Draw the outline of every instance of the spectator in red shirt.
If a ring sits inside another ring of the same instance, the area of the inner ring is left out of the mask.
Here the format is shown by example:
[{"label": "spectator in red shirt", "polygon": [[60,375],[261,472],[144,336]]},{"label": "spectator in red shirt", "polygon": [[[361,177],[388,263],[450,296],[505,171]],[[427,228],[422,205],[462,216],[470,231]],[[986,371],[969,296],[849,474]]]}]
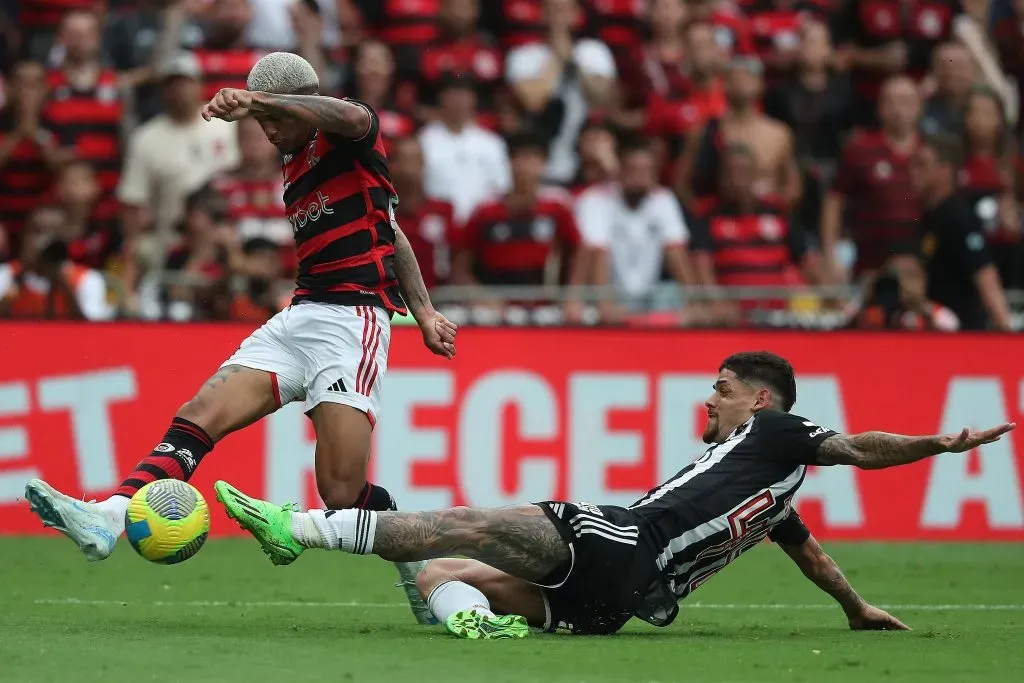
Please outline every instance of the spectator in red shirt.
[{"label": "spectator in red shirt", "polygon": [[274,242],[258,237],[244,242],[241,248],[242,255],[235,264],[241,268],[235,271],[227,271],[217,286],[218,291],[212,295],[215,318],[260,325],[288,305],[291,296],[289,283],[281,283],[284,275],[278,247]]},{"label": "spectator in red shirt", "polygon": [[12,72],[7,91],[7,101],[0,110],[0,211],[0,221],[5,225],[9,240],[15,243],[13,251],[17,251],[17,239],[28,212],[41,202],[53,182],[51,167],[59,161],[56,136],[47,128],[41,114],[47,92],[46,74],[42,65],[36,62],[23,61],[16,65]]},{"label": "spectator in red shirt", "polygon": [[1014,168],[1017,155],[1010,140],[1010,131],[1005,118],[1002,103],[995,91],[980,86],[968,95],[964,111],[963,139],[966,156],[964,165],[959,174],[960,192],[972,206],[975,216],[980,221],[1005,287],[1014,288],[1024,285],[1022,277],[1021,219],[1015,188]]},{"label": "spectator in red shirt", "polygon": [[398,74],[401,79],[416,77],[417,65],[424,49],[435,42],[441,35],[440,22],[441,0],[353,0],[361,14],[363,24],[368,30],[369,35],[374,37],[390,46],[394,52]]},{"label": "spectator in red shirt", "polygon": [[[650,13],[653,22],[659,0],[652,2],[639,2],[635,0],[592,0],[587,4],[588,14],[588,30],[610,47],[620,66],[627,62],[642,44],[648,31],[648,17]],[[671,0],[680,4],[683,0]]]},{"label": "spectator in red shirt", "polygon": [[752,31],[747,18],[733,3],[721,0],[692,0],[689,4],[690,17],[695,21],[707,22],[714,27],[714,37],[719,48],[725,52],[727,56],[756,54]]},{"label": "spectator in red shirt", "polygon": [[910,160],[918,144],[917,129],[921,106],[916,84],[908,77],[897,76],[885,82],[879,101],[879,115],[883,128],[877,132],[860,132],[847,142],[840,161],[836,180],[823,205],[821,223],[822,250],[827,274],[836,282],[845,280],[847,263],[842,262],[839,247],[843,224],[857,250],[854,273],[860,275],[880,268],[894,252],[905,253],[906,246],[916,239],[919,210],[913,201],[910,183]]},{"label": "spectator in red shirt", "polygon": [[396,213],[397,221],[408,238],[420,266],[424,281],[428,289],[446,282],[450,273],[450,247],[453,240],[458,237],[451,203],[427,197],[424,190],[424,163],[422,150],[418,138],[410,136],[394,141],[389,154],[389,164],[393,181],[400,198]]},{"label": "spectator in red shirt", "polygon": [[[221,88],[245,89],[247,76],[252,67],[264,53],[247,46],[245,31],[252,18],[252,9],[248,0],[212,0],[204,16],[204,34],[203,45],[192,50],[199,61],[202,74],[204,99],[212,99]],[[174,45],[182,43],[179,35],[167,39]]]},{"label": "spectator in red shirt", "polygon": [[65,52],[60,68],[48,74],[49,99],[43,110],[44,117],[64,148],[70,150],[75,157],[89,162],[96,169],[102,192],[99,209],[105,216],[113,216],[118,210],[118,203],[113,194],[119,179],[121,163],[121,127],[124,113],[118,74],[112,69],[105,68],[100,61],[101,50],[99,18],[91,12],[76,11],[65,15],[58,37]]},{"label": "spectator in red shirt", "polygon": [[[452,262],[452,279],[454,284],[471,285],[531,285],[556,284],[564,279],[559,276],[565,271],[565,284],[582,285],[586,266],[585,253],[580,244],[580,237],[568,195],[564,190],[542,190],[541,180],[546,162],[546,149],[543,140],[528,134],[520,134],[509,139],[513,184],[511,192],[501,200],[486,202],[478,207],[465,226]],[[570,317],[577,318],[578,304],[572,303]]]},{"label": "spectator in red shirt", "polygon": [[220,278],[227,272],[243,271],[244,257],[237,231],[229,221],[225,199],[208,184],[190,195],[186,201],[185,215],[179,227],[181,238],[180,245],[168,253],[164,268],[174,277],[163,293],[166,316],[174,320],[185,320],[210,317],[215,303],[214,288]]},{"label": "spectator in red shirt", "polygon": [[[544,43],[548,36],[548,23],[544,17],[545,7],[551,0],[500,0],[502,1],[485,3],[485,8],[488,12],[488,23],[499,40],[502,48],[507,51],[513,48],[534,43]],[[578,13],[573,20],[573,30],[578,32],[584,28],[587,19],[583,13]]]},{"label": "spectator in red shirt", "polygon": [[[817,261],[809,248],[802,228],[775,204],[764,202],[756,193],[757,161],[750,147],[734,144],[724,149],[721,168],[719,196],[702,219],[692,224],[690,248],[693,254],[699,284],[709,288],[718,285],[756,287],[797,285],[818,280]],[[719,322],[734,323],[738,321],[740,308],[732,304],[716,305],[715,316]]]},{"label": "spectator in red shirt", "polygon": [[275,146],[268,141],[257,120],[253,118],[246,118],[236,122],[240,160],[238,167],[230,173],[213,179],[213,187],[226,198],[228,218],[236,224],[239,235],[242,240],[261,238],[278,245],[284,265],[289,271],[297,267],[292,227],[287,218],[283,195],[283,179],[281,173],[280,156]]},{"label": "spectator in red shirt", "polygon": [[751,28],[756,51],[766,68],[766,83],[770,89],[787,76],[797,64],[802,30],[806,22],[813,20],[825,21],[828,17],[829,0],[740,0],[739,5],[747,17]]},{"label": "spectator in red shirt", "polygon": [[57,200],[65,216],[59,236],[67,244],[69,258],[76,263],[97,269],[105,269],[108,259],[120,249],[120,234],[115,216],[105,216],[97,212],[101,190],[94,170],[86,161],[74,160],[61,169],[57,184]]},{"label": "spectator in red shirt", "polygon": [[503,55],[477,28],[480,11],[480,0],[442,0],[441,26],[442,34],[438,41],[424,51],[419,64],[420,87],[419,92],[419,101],[426,109],[423,118],[432,119],[436,113],[431,110],[437,106],[437,93],[440,80],[446,74],[471,74],[477,86],[478,123],[494,131],[499,128],[499,106],[502,93],[503,75]]},{"label": "spectator in red shirt", "polygon": [[835,18],[833,33],[843,52],[842,60],[850,66],[856,98],[853,117],[856,124],[873,127],[878,123],[876,105],[882,83],[892,75],[906,72],[913,78],[920,81],[931,67],[932,51],[937,45],[951,39],[953,19],[963,11],[959,0],[916,0],[910,3],[899,0],[848,0]]},{"label": "spectator in red shirt", "polygon": [[357,46],[354,55],[354,81],[346,91],[353,97],[369,104],[378,115],[381,134],[386,140],[409,136],[415,129],[415,124],[410,114],[413,98],[406,96],[402,105],[395,100],[402,90],[395,82],[395,67],[391,52],[387,45],[377,40],[365,40]]}]

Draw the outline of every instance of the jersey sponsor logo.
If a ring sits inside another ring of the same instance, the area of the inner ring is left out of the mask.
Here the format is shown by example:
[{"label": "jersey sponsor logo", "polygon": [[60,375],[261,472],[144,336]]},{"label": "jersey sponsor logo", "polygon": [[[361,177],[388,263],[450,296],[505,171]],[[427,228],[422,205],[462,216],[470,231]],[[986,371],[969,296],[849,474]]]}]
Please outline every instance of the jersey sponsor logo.
[{"label": "jersey sponsor logo", "polygon": [[305,208],[300,208],[289,214],[287,217],[293,228],[293,232],[297,232],[309,223],[313,223],[320,219],[322,215],[330,215],[334,213],[333,209],[329,207],[330,197],[318,189],[315,199],[308,204]]},{"label": "jersey sponsor logo", "polygon": [[603,514],[599,507],[593,504],[585,502],[578,502],[580,503],[575,503],[576,507],[581,510],[597,516],[603,516]]},{"label": "jersey sponsor logo", "polygon": [[812,438],[819,435],[831,432],[832,430],[826,427],[819,426],[812,422],[808,421],[804,421],[803,424],[804,426],[814,428],[814,430],[808,436]]}]

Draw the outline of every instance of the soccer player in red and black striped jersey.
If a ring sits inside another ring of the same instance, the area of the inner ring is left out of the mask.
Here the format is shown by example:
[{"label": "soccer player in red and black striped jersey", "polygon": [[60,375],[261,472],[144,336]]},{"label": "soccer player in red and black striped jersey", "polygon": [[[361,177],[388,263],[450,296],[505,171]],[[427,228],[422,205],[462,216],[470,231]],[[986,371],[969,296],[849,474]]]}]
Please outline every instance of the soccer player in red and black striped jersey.
[{"label": "soccer player in red and black striped jersey", "polygon": [[[248,90],[223,90],[203,108],[204,118],[231,121],[254,117],[284,156],[285,201],[298,249],[299,271],[292,304],[251,335],[192,399],[179,409],[164,437],[107,501],[88,505],[62,494],[38,479],[29,482],[25,492],[33,510],[47,523],[71,537],[91,561],[108,557],[123,526],[129,497],[149,481],[170,478],[187,480],[218,440],[293,401],[301,401],[317,435],[315,470],[319,496],[333,508],[393,509],[394,502],[387,490],[366,482],[366,468],[390,343],[390,317],[408,309],[419,323],[426,346],[435,354],[453,358],[456,327],[433,309],[411,247],[393,217],[397,197],[390,178],[376,113],[360,102],[320,96],[317,74],[310,64],[295,54],[278,52],[263,57],[248,74]],[[418,566],[400,565],[403,582],[419,620],[432,620],[414,587]],[[327,528],[322,515],[314,523]]]}]

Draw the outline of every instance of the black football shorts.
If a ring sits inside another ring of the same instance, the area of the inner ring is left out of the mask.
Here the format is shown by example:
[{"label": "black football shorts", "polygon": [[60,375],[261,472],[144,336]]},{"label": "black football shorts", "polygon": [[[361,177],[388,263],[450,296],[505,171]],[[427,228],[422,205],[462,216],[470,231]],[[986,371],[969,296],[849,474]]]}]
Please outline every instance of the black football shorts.
[{"label": "black football shorts", "polygon": [[657,579],[656,552],[644,534],[637,516],[622,507],[548,501],[537,503],[571,548],[570,564],[561,567],[539,584],[543,589],[546,612],[545,630],[565,629],[576,634],[610,634],[619,630],[635,613],[652,583]]}]

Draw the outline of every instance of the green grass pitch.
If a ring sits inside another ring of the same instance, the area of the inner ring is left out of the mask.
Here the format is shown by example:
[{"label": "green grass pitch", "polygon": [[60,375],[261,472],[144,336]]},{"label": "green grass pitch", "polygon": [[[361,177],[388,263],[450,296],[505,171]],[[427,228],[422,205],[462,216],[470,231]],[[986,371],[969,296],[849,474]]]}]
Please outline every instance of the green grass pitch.
[{"label": "green grass pitch", "polygon": [[290,567],[272,567],[250,539],[211,541],[193,560],[171,567],[147,564],[123,542],[110,560],[88,565],[63,538],[0,538],[0,556],[4,558],[0,594],[0,679],[7,683],[230,682],[424,682],[549,683],[740,681],[1020,681],[1024,671],[1024,545],[827,545],[855,586],[869,600],[887,607],[916,630],[910,633],[850,633],[841,614],[774,546],[757,547],[696,592],[672,627],[660,630],[634,620],[619,636],[583,638],[566,635],[532,635],[523,641],[456,641],[436,629],[417,626],[393,583],[395,571],[382,560],[311,551]]}]

